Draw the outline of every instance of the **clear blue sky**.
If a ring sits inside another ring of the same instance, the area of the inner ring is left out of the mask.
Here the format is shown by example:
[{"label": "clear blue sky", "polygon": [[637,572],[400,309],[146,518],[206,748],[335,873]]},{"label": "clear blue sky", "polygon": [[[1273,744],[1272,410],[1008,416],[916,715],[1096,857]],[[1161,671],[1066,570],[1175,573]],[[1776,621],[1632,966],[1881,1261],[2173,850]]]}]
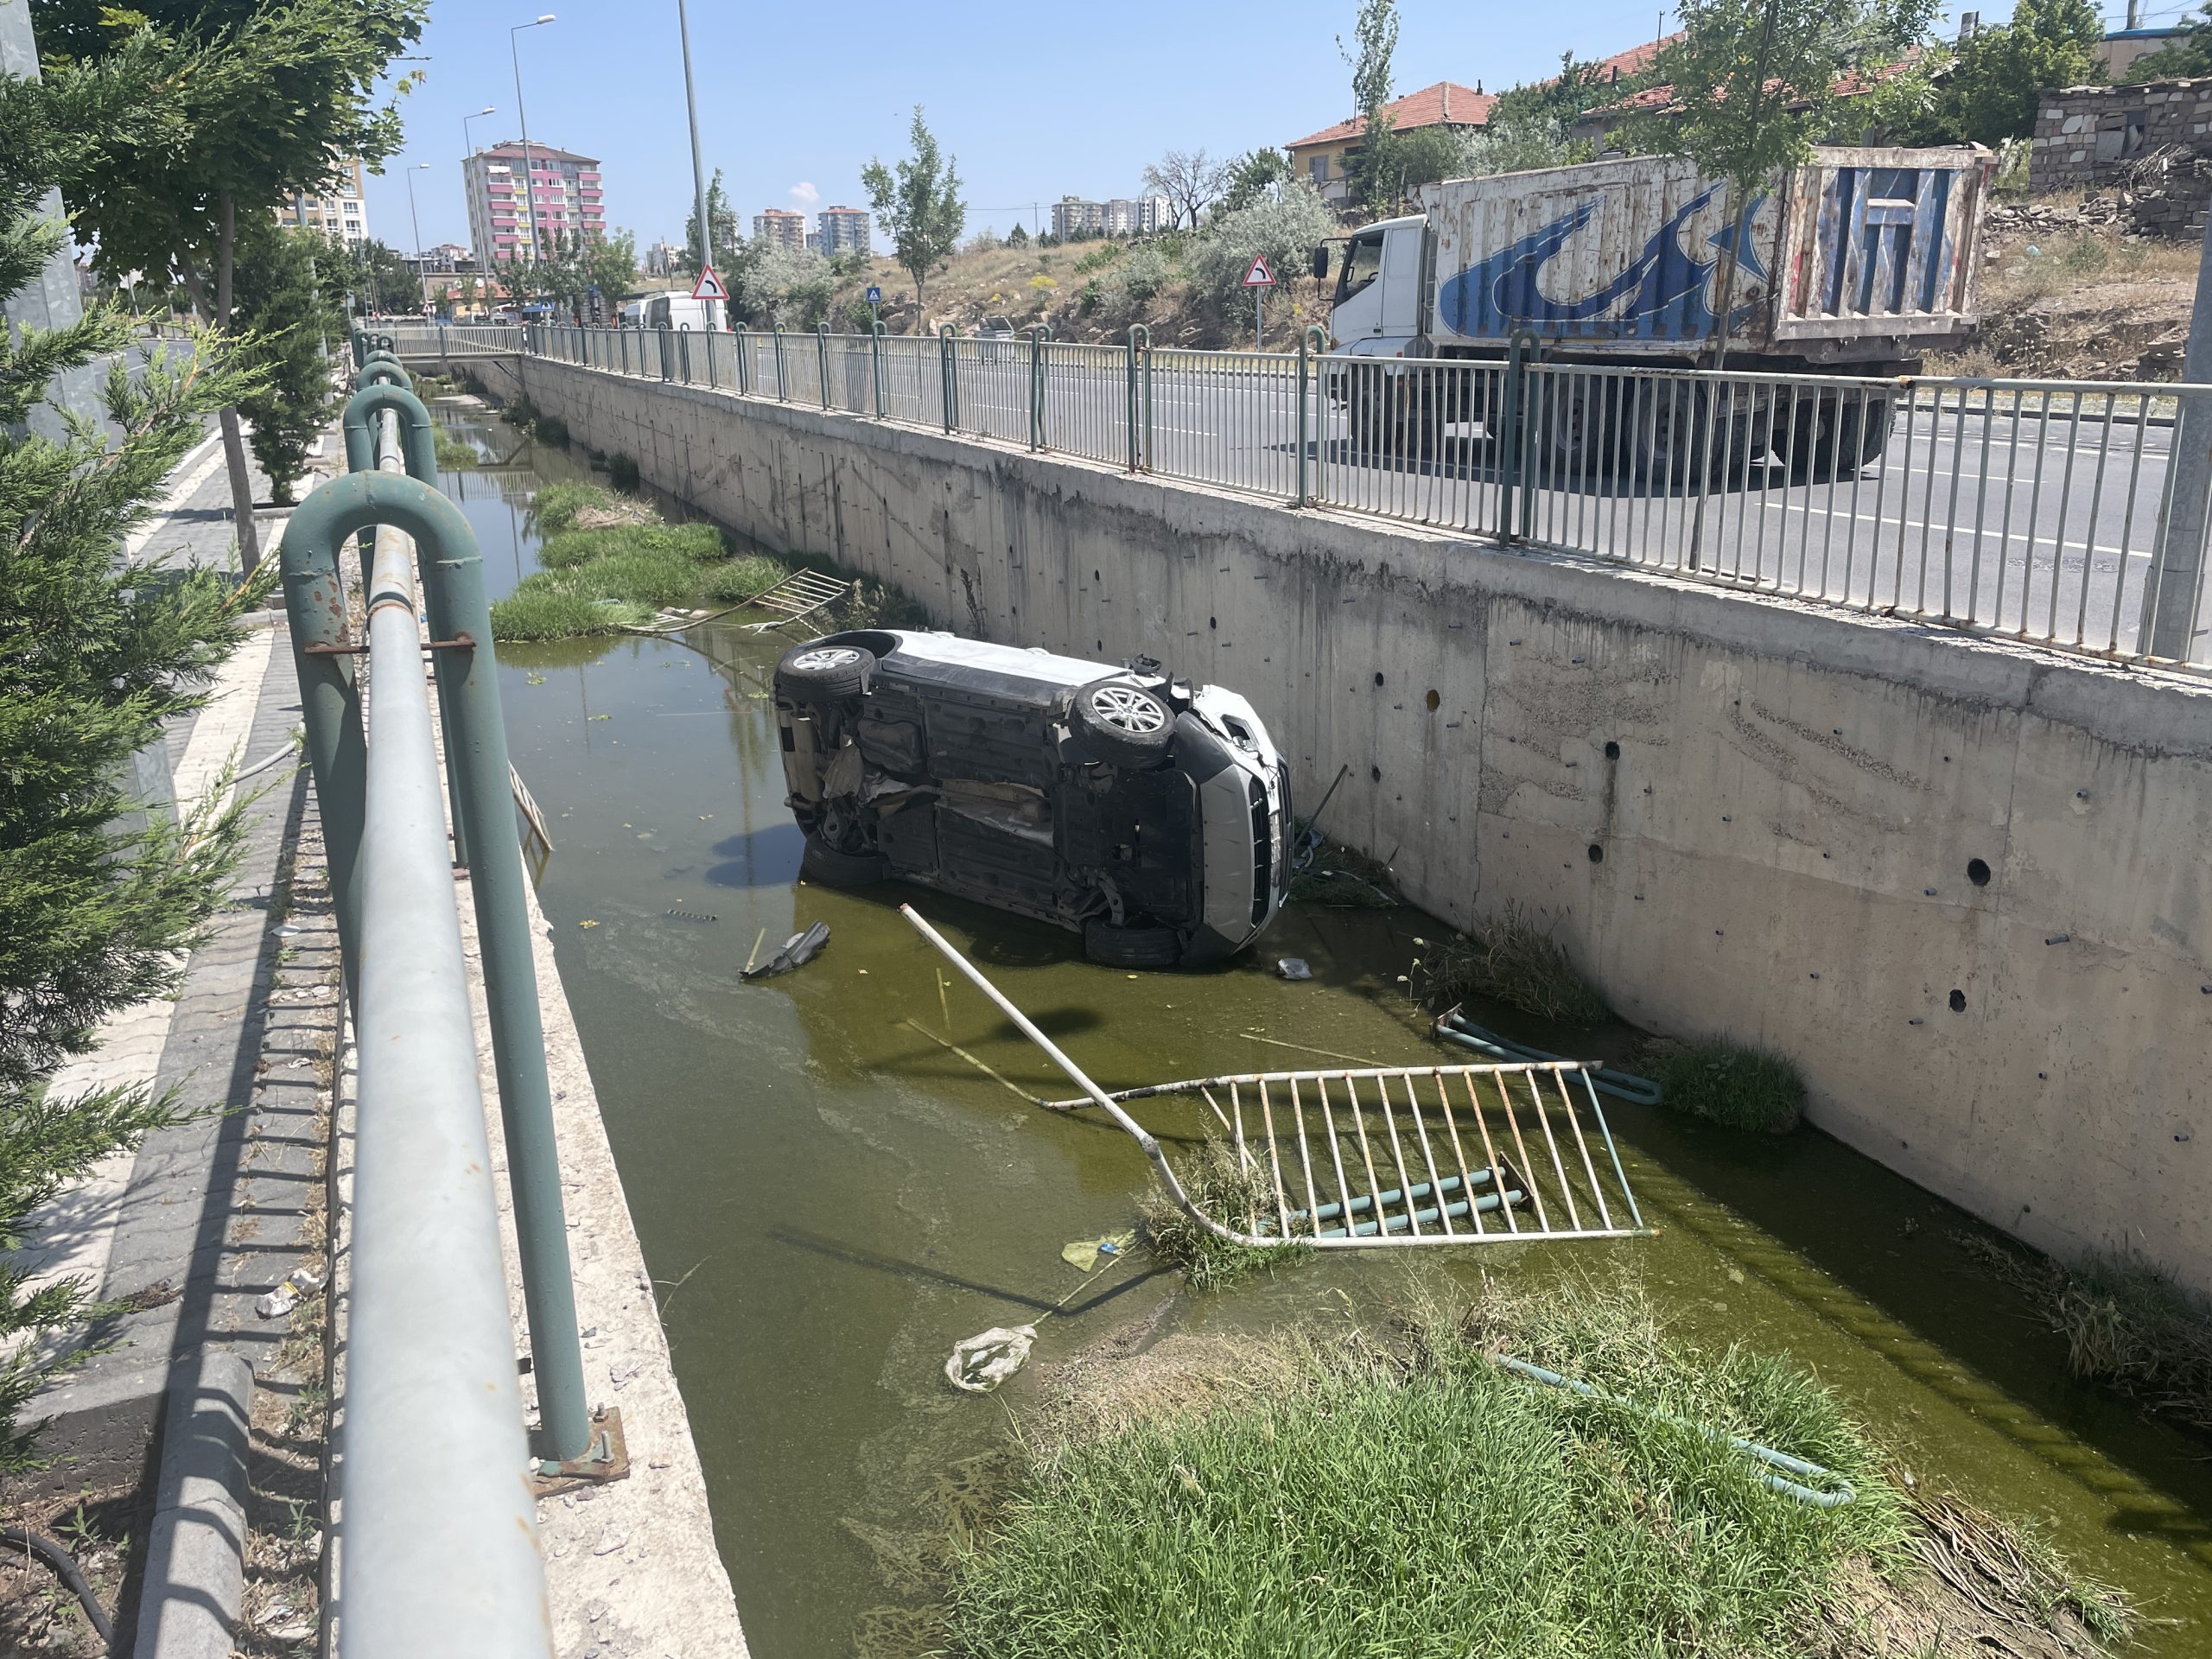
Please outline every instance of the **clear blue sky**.
[{"label": "clear blue sky", "polygon": [[[743,230],[763,207],[867,206],[858,174],[870,157],[903,156],[912,105],[922,104],[943,147],[957,158],[974,232],[988,224],[1003,233],[1032,201],[1135,194],[1142,167],[1166,149],[1201,147],[1224,156],[1297,137],[1349,114],[1349,74],[1335,41],[1350,31],[1356,0],[1289,0],[1224,7],[1186,0],[1129,0],[1129,4],[912,6],[874,0],[761,5],[691,0],[692,41],[706,167],[721,168]],[[461,181],[464,115],[489,105],[499,112],[473,124],[479,143],[518,136],[508,28],[552,9],[557,21],[519,36],[531,137],[601,159],[607,224],[635,232],[639,244],[680,239],[693,192],[675,0],[437,0],[422,45],[423,82],[403,101],[407,147],[367,188],[372,233],[403,252],[412,247],[405,168],[429,161],[414,186],[423,245],[468,241]],[[1402,0],[1395,85],[1401,93],[1446,79],[1493,90],[1551,73],[1563,50],[1598,58],[1654,37],[1659,7],[1636,0],[1590,0],[1574,6]],[[2146,0],[2145,12],[2179,15],[2173,0]],[[1986,22],[2010,14],[2000,0],[1981,9]]]}]

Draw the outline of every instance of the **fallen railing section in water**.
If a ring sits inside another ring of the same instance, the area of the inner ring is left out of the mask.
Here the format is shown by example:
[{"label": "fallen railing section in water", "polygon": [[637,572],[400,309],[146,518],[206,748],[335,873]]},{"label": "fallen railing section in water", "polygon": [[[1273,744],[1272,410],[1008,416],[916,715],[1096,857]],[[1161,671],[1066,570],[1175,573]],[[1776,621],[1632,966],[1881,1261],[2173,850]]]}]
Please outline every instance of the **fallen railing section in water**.
[{"label": "fallen railing section in water", "polygon": [[[1171,1200],[1206,1230],[1247,1247],[1375,1248],[1629,1236],[1647,1233],[1586,1066],[1574,1061],[1265,1072],[1188,1079],[1107,1095],[911,906],[901,906],[909,921],[1084,1091],[1077,1100],[1039,1103],[1060,1110],[1100,1106],[1144,1149]],[[1211,1109],[1248,1179],[1242,1213],[1211,1217],[1195,1202],[1155,1140],[1123,1109],[1125,1101],[1193,1096]]]}]

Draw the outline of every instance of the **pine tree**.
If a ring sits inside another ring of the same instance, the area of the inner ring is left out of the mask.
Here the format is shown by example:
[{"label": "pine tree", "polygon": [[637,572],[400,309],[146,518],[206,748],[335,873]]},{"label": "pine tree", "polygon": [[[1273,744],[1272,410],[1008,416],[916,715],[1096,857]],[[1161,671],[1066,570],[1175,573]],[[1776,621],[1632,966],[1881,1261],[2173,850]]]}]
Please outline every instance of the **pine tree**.
[{"label": "pine tree", "polygon": [[[213,335],[128,370],[136,320],[102,303],[67,327],[0,332],[0,1252],[18,1247],[27,1214],[99,1160],[174,1118],[173,1103],[143,1089],[115,1089],[62,1099],[48,1084],[62,1063],[89,1050],[105,1015],[174,985],[178,962],[222,899],[241,846],[242,810],[184,804],[174,819],[149,811],[142,828],[119,823],[135,806],[124,781],[131,756],[158,738],[164,720],[192,709],[238,640],[238,613],[267,594],[275,576],[238,588],[223,572],[162,572],[124,554],[127,531],[147,518],[170,472],[213,412],[255,390],[256,380]],[[154,105],[130,85],[126,60],[60,90],[34,79],[0,79],[0,293],[16,294],[39,276],[65,235],[38,203],[92,148]],[[67,1281],[26,1295],[22,1270],[0,1261],[0,1349],[13,1338],[67,1331],[86,1313],[92,1287]],[[55,1364],[24,1342],[0,1363],[0,1471],[23,1465],[32,1454],[20,1411]],[[59,440],[37,435],[25,423],[58,375],[103,363],[108,430],[79,415]]]}]

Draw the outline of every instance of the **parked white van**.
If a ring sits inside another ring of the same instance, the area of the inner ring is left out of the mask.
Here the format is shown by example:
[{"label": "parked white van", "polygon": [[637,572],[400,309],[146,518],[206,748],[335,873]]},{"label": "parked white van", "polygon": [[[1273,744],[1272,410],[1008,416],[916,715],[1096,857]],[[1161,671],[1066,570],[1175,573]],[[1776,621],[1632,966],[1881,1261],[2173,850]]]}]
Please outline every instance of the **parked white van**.
[{"label": "parked white van", "polygon": [[640,307],[640,326],[650,328],[704,330],[711,327],[709,318],[709,302],[695,299],[686,290],[671,290],[645,296],[634,303]]}]

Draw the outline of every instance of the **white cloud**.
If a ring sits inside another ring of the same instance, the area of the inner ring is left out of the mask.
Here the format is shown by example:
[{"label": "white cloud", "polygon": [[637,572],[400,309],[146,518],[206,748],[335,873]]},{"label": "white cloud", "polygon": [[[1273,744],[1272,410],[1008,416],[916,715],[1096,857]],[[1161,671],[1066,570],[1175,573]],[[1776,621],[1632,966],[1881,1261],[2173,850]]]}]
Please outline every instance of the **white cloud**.
[{"label": "white cloud", "polygon": [[802,208],[813,206],[820,200],[820,193],[817,187],[810,182],[802,181],[791,188],[788,194],[793,202]]}]

